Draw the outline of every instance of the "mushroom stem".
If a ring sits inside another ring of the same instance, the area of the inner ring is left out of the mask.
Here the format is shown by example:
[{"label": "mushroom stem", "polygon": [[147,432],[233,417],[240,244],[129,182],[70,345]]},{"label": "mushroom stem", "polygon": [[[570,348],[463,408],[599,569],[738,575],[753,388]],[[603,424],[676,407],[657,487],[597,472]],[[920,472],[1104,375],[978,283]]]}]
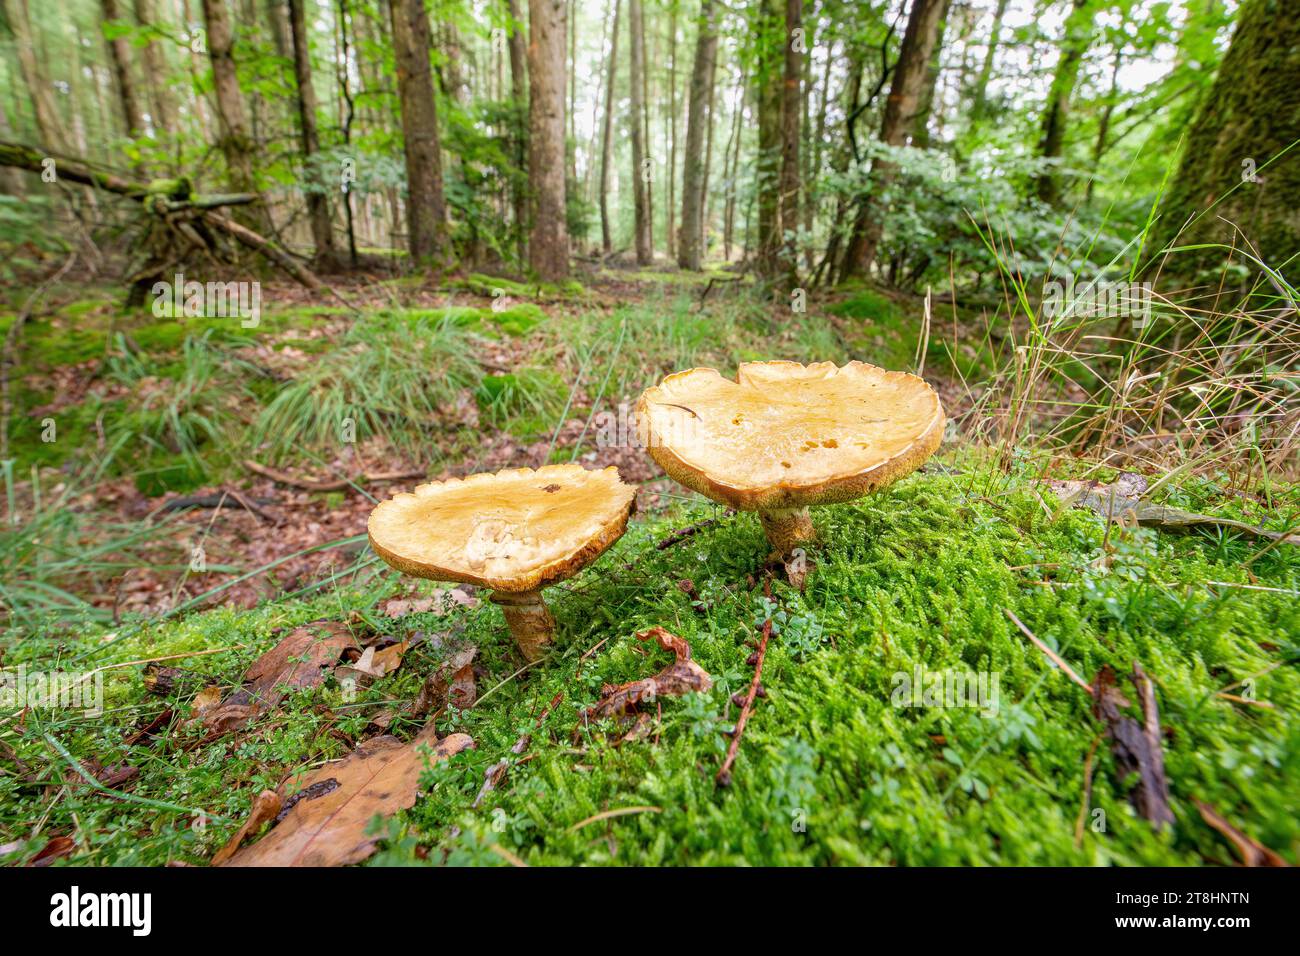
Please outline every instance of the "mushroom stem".
[{"label": "mushroom stem", "polygon": [[526,660],[532,662],[541,658],[546,648],[553,640],[555,621],[544,601],[540,590],[520,592],[494,592],[490,599],[501,607],[511,634]]},{"label": "mushroom stem", "polygon": [[816,537],[808,507],[796,508],[760,510],[758,515],[770,543],[778,554],[784,557],[789,555],[800,546],[815,541]]}]

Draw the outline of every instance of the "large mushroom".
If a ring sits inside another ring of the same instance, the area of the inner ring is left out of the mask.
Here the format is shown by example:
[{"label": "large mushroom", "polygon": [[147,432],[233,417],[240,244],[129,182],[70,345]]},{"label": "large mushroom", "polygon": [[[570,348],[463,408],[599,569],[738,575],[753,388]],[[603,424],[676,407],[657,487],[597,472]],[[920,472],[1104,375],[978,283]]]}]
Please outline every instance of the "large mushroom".
[{"label": "large mushroom", "polygon": [[574,463],[478,474],[420,485],[410,493],[400,493],[374,507],[367,526],[372,547],[389,565],[409,575],[441,581],[468,583],[492,590],[491,600],[501,606],[512,635],[526,659],[536,661],[552,640],[555,622],[541,595],[542,588],[573,576],[622,536],[635,503],[635,489],[623,483],[614,467],[592,472]]},{"label": "large mushroom", "polygon": [[772,547],[786,561],[800,546],[816,539],[808,507],[849,501],[886,486],[916,469],[940,446],[945,419],[938,396],[922,378],[854,361],[840,368],[829,362],[806,365],[784,361],[740,364],[736,382],[725,378],[712,368],[696,368],[672,374],[643,393],[637,407],[638,434],[653,459],[677,482],[711,499],[739,510],[756,511]]}]

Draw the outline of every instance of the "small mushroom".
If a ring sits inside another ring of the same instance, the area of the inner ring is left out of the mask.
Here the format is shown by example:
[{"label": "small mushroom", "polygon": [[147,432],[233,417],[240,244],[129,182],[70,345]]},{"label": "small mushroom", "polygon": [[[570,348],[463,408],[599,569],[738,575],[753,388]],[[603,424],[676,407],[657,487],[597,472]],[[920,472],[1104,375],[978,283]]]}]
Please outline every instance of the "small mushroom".
[{"label": "small mushroom", "polygon": [[739,510],[756,511],[773,549],[784,559],[815,537],[808,506],[851,501],[888,485],[919,467],[940,446],[945,420],[938,396],[921,378],[855,361],[841,367],[829,362],[806,365],[783,361],[740,364],[734,383],[711,368],[696,368],[672,374],[643,393],[637,407],[638,434],[653,459],[675,480],[709,498]]},{"label": "small mushroom", "polygon": [[494,591],[491,600],[501,606],[512,635],[526,659],[536,661],[553,638],[555,622],[540,593],[545,586],[570,578],[621,537],[634,508],[635,489],[623,483],[614,467],[592,472],[574,463],[477,474],[419,485],[410,493],[400,493],[374,507],[367,526],[372,547],[389,565],[409,575],[441,581],[471,583]]}]

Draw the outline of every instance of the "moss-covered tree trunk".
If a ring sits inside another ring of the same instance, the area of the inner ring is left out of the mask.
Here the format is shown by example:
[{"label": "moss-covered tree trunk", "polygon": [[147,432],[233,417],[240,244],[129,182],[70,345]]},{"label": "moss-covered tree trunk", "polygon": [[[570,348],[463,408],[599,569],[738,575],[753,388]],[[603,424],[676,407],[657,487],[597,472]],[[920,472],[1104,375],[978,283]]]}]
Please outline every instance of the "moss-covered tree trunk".
[{"label": "moss-covered tree trunk", "polygon": [[[1178,169],[1162,203],[1160,218],[1146,246],[1149,254],[1167,247],[1219,241],[1242,247],[1244,238],[1270,266],[1281,267],[1290,259],[1289,273],[1300,273],[1294,258],[1300,253],[1300,145],[1293,146],[1300,137],[1300,20],[1294,0],[1245,0],[1239,12],[1238,24],[1215,81],[1192,124]],[[1221,250],[1201,249],[1160,258],[1161,270],[1189,276],[1200,268],[1216,268],[1225,260]]]}]

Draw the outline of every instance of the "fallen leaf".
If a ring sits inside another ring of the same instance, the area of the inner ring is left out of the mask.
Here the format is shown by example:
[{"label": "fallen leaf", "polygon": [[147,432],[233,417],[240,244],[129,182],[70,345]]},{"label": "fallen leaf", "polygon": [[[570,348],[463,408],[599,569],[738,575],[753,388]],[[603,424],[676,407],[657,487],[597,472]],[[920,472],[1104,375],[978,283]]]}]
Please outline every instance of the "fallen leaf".
[{"label": "fallen leaf", "polygon": [[1300,545],[1300,534],[1285,534],[1260,528],[1238,520],[1191,512],[1141,501],[1139,496],[1147,491],[1148,484],[1142,476],[1126,472],[1110,485],[1092,481],[1070,480],[1049,480],[1048,484],[1059,498],[1068,505],[1087,508],[1102,517],[1121,524],[1154,527],[1164,531],[1181,532],[1200,527],[1208,527],[1236,530],[1256,537]]},{"label": "fallen leaf", "polygon": [[1197,800],[1195,804],[1205,822],[1229,840],[1233,844],[1245,867],[1290,867],[1288,863],[1276,852],[1262,845],[1239,830],[1207,803]]},{"label": "fallen leaf", "polygon": [[278,793],[272,790],[263,790],[254,799],[248,818],[224,846],[214,854],[211,862],[213,866],[220,866],[233,856],[247,837],[255,832],[265,823],[275,818],[281,807],[281,799]]},{"label": "fallen leaf", "polygon": [[259,714],[273,709],[287,692],[309,689],[320,685],[337,664],[344,649],[353,644],[351,634],[343,625],[336,622],[315,622],[309,625],[298,627],[251,665],[244,675],[244,686],[230,695],[219,705],[206,712],[202,719],[211,734],[222,734],[238,728]]},{"label": "fallen leaf", "polygon": [[337,668],[336,674],[340,676],[353,675],[361,675],[371,678],[381,678],[394,671],[400,666],[404,654],[409,646],[409,642],[401,642],[378,650],[373,646],[366,647],[359,659],[350,665]]},{"label": "fallen leaf", "polygon": [[408,715],[417,719],[442,708],[447,702],[461,709],[466,709],[473,705],[477,697],[472,665],[478,649],[472,646],[452,655],[448,660],[441,663],[426,679]]},{"label": "fallen leaf", "polygon": [[712,686],[712,678],[697,664],[691,660],[691,650],[686,641],[661,627],[655,627],[635,635],[638,640],[645,641],[654,640],[660,647],[673,653],[676,659],[672,664],[654,676],[615,686],[607,685],[602,688],[597,703],[581,712],[573,734],[576,740],[584,726],[593,721],[613,717],[622,718],[635,716],[641,704],[655,701],[662,697],[674,697],[693,692],[708,692]]},{"label": "fallen leaf", "polygon": [[388,817],[415,804],[420,777],[427,764],[447,759],[473,745],[471,737],[458,733],[436,741],[432,724],[408,744],[386,735],[362,742],[353,753],[339,762],[322,767],[307,778],[308,787],[330,778],[338,785],[321,796],[296,802],[289,813],[258,842],[237,852],[224,866],[338,866],[356,863],[372,855],[379,839],[366,833],[374,816]]},{"label": "fallen leaf", "polygon": [[75,843],[70,837],[61,835],[52,837],[28,864],[29,866],[40,867],[48,866],[57,860],[70,855],[75,850]]},{"label": "fallen leaf", "polygon": [[1136,661],[1131,679],[1137,689],[1144,717],[1141,724],[1121,711],[1130,704],[1117,688],[1115,672],[1107,665],[1102,668],[1093,683],[1094,714],[1106,724],[1119,779],[1123,779],[1136,772],[1137,780],[1128,798],[1139,814],[1159,829],[1166,824],[1172,824],[1175,819],[1169,804],[1169,790],[1164,768],[1159,719],[1152,685]]}]

